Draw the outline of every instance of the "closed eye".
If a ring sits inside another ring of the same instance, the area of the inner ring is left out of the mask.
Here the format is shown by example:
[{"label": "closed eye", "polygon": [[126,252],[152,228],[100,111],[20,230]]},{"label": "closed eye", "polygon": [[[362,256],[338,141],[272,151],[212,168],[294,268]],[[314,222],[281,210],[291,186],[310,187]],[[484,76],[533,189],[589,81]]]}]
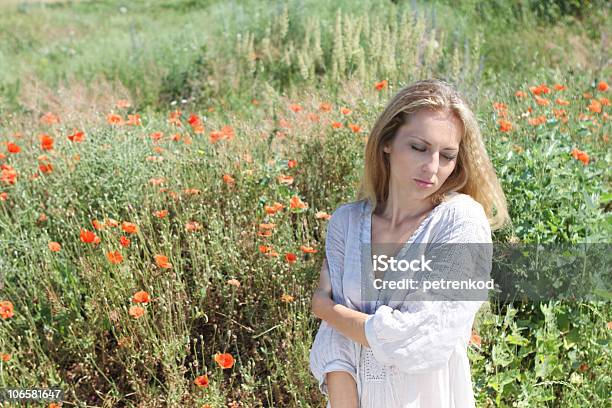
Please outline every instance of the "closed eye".
[{"label": "closed eye", "polygon": [[417,146],[413,145],[412,144],[412,149],[420,152],[425,152],[426,150],[426,148],[421,148]]}]

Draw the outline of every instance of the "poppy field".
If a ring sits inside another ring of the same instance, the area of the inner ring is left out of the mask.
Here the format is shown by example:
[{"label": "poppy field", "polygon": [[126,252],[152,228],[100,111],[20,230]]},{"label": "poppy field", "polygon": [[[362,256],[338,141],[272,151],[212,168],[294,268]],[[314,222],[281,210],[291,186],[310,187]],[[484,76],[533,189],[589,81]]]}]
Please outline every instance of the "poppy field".
[{"label": "poppy field", "polygon": [[[590,2],[578,8],[570,1],[527,2],[524,10],[512,2],[467,2],[457,9],[449,2],[347,2],[293,1],[289,2],[147,1],[7,2],[0,26],[0,354],[0,388],[62,388],[65,401],[39,403],[51,407],[322,407],[326,403],[308,369],[309,351],[319,323],[309,310],[323,257],[327,222],[338,205],[354,200],[363,167],[363,153],[370,127],[394,93],[413,80],[430,77],[444,78],[458,85],[477,115],[485,143],[507,197],[512,224],[493,234],[496,243],[553,244],[610,243],[612,72],[608,55],[610,4]],[[468,350],[478,407],[610,407],[612,316],[609,291],[589,300],[485,304],[477,316]]]}]

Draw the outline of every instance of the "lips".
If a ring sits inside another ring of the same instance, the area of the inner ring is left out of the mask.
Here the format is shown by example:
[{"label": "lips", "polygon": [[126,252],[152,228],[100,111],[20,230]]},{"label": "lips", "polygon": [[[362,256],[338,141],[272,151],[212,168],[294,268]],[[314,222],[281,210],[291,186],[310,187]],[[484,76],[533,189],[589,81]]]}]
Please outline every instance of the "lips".
[{"label": "lips", "polygon": [[432,185],[435,183],[427,181],[419,179],[413,179],[418,183],[424,185]]}]

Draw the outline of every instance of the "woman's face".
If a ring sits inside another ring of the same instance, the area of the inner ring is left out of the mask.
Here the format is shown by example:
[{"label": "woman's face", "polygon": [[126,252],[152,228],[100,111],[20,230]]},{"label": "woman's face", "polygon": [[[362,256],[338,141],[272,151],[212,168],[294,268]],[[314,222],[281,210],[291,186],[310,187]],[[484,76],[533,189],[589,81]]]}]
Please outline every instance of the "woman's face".
[{"label": "woman's face", "polygon": [[389,154],[392,185],[401,190],[401,196],[407,195],[418,200],[425,199],[438,191],[455,168],[463,127],[462,121],[449,111],[438,111],[426,109],[422,109],[411,115],[409,122],[398,129],[394,138],[390,144],[384,147],[384,151]]}]

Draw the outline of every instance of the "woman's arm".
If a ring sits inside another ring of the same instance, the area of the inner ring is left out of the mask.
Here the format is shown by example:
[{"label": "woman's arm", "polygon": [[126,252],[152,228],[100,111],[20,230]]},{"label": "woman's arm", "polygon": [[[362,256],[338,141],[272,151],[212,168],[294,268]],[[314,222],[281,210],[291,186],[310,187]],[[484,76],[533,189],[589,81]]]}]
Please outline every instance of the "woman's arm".
[{"label": "woman's arm", "polygon": [[365,335],[365,322],[368,315],[351,309],[333,301],[331,297],[331,284],[327,260],[326,258],[322,266],[320,273],[319,287],[315,291],[312,300],[312,310],[315,315],[328,323],[328,324],[348,338],[366,347],[370,347]]}]

